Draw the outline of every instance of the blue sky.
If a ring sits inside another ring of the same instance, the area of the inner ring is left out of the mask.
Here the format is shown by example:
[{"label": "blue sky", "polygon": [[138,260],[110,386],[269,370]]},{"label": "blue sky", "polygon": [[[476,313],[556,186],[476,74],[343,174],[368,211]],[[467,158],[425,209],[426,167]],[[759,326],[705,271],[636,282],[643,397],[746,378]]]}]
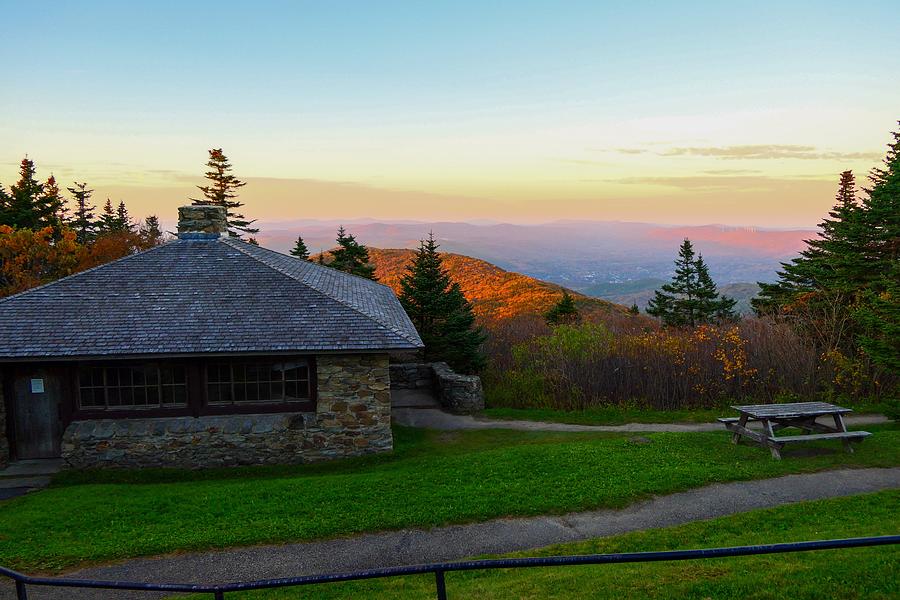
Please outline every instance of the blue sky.
[{"label": "blue sky", "polygon": [[[304,201],[303,181],[354,185],[361,204],[343,208],[359,216],[498,218],[511,212],[530,220],[574,217],[741,222],[778,225],[814,223],[829,203],[838,171],[852,167],[861,174],[875,164],[900,113],[900,39],[896,34],[900,11],[893,2],[613,3],[586,2],[439,2],[71,3],[3,3],[4,37],[0,46],[7,66],[6,91],[0,99],[0,182],[10,183],[25,152],[61,178],[89,179],[101,193],[123,196],[147,210],[150,196],[174,207],[202,170],[206,148],[222,145],[239,175],[258,185],[245,188],[266,217],[331,216],[327,191]],[[797,194],[798,209],[781,219],[747,209],[766,194]],[[805,147],[809,156],[769,157],[729,156],[729,147]],[[423,193],[458,208],[442,214],[409,199]],[[276,200],[269,180],[299,182]],[[398,192],[396,207],[384,199],[383,190]],[[364,200],[371,189],[379,191],[377,207]]]}]

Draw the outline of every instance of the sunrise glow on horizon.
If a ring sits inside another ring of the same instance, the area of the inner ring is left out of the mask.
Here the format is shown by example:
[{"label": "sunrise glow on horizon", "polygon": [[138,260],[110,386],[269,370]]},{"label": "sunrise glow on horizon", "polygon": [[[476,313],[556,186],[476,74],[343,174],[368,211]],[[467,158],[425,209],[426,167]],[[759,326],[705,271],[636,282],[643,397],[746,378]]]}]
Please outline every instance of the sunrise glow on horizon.
[{"label": "sunrise glow on horizon", "polygon": [[53,173],[65,187],[78,179],[96,190],[95,201],[125,199],[133,215],[173,216],[201,180],[208,147],[222,147],[247,186],[241,191],[247,215],[261,220],[355,218],[529,222],[576,219],[798,227],[814,226],[831,206],[840,171],[852,168],[860,181],[880,163],[900,112],[900,45],[896,2],[832,2],[666,3],[662,6],[607,5],[595,2],[447,3],[215,3],[216,8],[168,3],[136,5],[101,2],[60,6],[46,1],[5,6],[6,23],[32,23],[30,27],[5,28],[6,92],[0,99],[0,184],[14,183],[22,156],[34,159],[41,179]]}]

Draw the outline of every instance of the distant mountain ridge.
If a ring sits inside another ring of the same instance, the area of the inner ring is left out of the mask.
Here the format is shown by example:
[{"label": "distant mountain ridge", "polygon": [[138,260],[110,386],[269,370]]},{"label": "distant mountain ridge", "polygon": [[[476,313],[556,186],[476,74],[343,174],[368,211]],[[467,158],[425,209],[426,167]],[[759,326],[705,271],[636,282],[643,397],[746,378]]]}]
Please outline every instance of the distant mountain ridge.
[{"label": "distant mountain ridge", "polygon": [[[393,222],[371,221],[351,223],[347,222],[347,230],[367,246],[383,248],[414,248],[432,230],[443,251],[480,258],[498,267],[578,290],[585,290],[594,284],[619,283],[645,279],[669,279],[678,246],[684,237],[689,237],[710,266],[712,276],[720,284],[774,280],[780,262],[788,260],[805,247],[804,240],[816,235],[812,230],[784,230],[716,225],[672,226],[628,222],[570,221],[533,225],[445,222]],[[286,252],[301,234],[312,253],[333,247],[337,225],[331,222],[260,222],[262,230],[258,238],[264,246]]]}]

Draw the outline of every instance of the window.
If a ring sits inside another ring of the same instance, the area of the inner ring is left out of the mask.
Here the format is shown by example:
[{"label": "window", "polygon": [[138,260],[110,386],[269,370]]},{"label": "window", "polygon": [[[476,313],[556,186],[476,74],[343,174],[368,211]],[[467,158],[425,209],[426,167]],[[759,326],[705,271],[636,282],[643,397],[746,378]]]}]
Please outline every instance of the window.
[{"label": "window", "polygon": [[79,369],[79,408],[87,410],[121,410],[174,408],[187,406],[187,390],[185,370],[183,366],[171,365],[143,364],[139,365],[105,366],[84,366]]},{"label": "window", "polygon": [[303,359],[284,362],[273,363],[253,362],[235,362],[210,364],[207,369],[207,384],[208,402],[212,405],[234,405],[238,404],[306,402],[311,399],[309,363]]}]

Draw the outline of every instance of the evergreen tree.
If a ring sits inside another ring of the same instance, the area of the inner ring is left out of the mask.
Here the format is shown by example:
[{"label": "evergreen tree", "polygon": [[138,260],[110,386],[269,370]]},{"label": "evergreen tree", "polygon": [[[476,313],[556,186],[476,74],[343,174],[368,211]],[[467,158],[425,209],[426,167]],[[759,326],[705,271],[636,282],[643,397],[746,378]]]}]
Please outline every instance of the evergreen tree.
[{"label": "evergreen tree", "polygon": [[302,237],[298,235],[294,248],[290,252],[290,254],[300,259],[305,260],[309,260],[310,256],[307,246],[306,246]]},{"label": "evergreen tree", "polygon": [[120,200],[120,201],[116,209],[116,228],[118,231],[129,232],[133,232],[135,229],[135,225],[132,221],[124,201]]},{"label": "evergreen tree", "polygon": [[152,246],[157,245],[162,241],[163,235],[160,227],[158,218],[154,215],[146,217],[139,233],[144,239],[148,245]]},{"label": "evergreen tree", "polygon": [[580,321],[580,316],[574,298],[569,294],[567,290],[563,290],[563,294],[556,304],[549,309],[545,314],[545,319],[549,325],[553,326],[563,324],[571,324]]},{"label": "evergreen tree", "polygon": [[702,254],[698,254],[698,258],[694,263],[697,275],[697,289],[695,293],[697,298],[699,318],[704,322],[722,322],[735,320],[739,317],[734,310],[737,300],[719,294],[716,285],[710,276],[708,268],[703,259]]},{"label": "evergreen tree", "polygon": [[46,220],[46,224],[53,226],[57,231],[57,238],[63,224],[68,220],[68,210],[55,177],[51,174],[43,185],[43,194],[41,198],[40,203],[44,212],[49,215]]},{"label": "evergreen tree", "polygon": [[108,197],[103,207],[102,212],[97,223],[97,234],[108,233],[118,231],[118,221],[116,213],[109,198]]},{"label": "evergreen tree", "polygon": [[11,196],[6,191],[2,185],[0,185],[0,225],[4,225],[13,226],[13,215],[11,203]]},{"label": "evergreen tree", "polygon": [[654,292],[654,297],[649,301],[646,312],[661,319],[665,325],[693,327],[700,324],[736,318],[733,309],[736,302],[732,299],[719,295],[715,284],[710,277],[707,266],[700,255],[696,259],[691,241],[686,238],[679,249],[679,255],[675,262],[675,274],[672,281]]},{"label": "evergreen tree", "polygon": [[70,222],[71,227],[76,233],[78,243],[85,244],[93,240],[96,235],[97,229],[97,223],[95,222],[94,213],[95,208],[90,201],[93,190],[87,188],[85,183],[79,183],[75,182],[73,187],[67,188],[72,197],[75,206],[73,212],[73,216]]},{"label": "evergreen tree", "polygon": [[458,283],[453,282],[444,266],[432,233],[427,239],[421,242],[413,261],[400,281],[401,290],[399,300],[417,329],[425,345],[425,360],[446,362],[456,371],[466,373],[477,373],[483,369],[486,360],[480,350],[485,338],[480,328],[476,326],[471,304],[464,297]]},{"label": "evergreen tree", "polygon": [[11,186],[10,193],[8,224],[15,228],[36,230],[51,223],[52,215],[48,215],[43,209],[41,201],[43,194],[43,185],[35,179],[36,169],[33,161],[25,157],[20,164],[20,177],[17,183]]},{"label": "evergreen tree", "polygon": [[342,225],[338,231],[337,241],[338,247],[330,252],[332,259],[328,266],[335,269],[369,279],[376,280],[374,266],[370,264],[368,251],[366,247],[358,242],[352,234],[347,234]]},{"label": "evergreen tree", "polygon": [[237,190],[247,184],[230,173],[232,167],[221,148],[217,149],[209,149],[208,170],[205,174],[206,179],[210,181],[209,185],[196,187],[203,193],[204,199],[191,199],[194,205],[213,205],[225,207],[229,236],[240,238],[244,234],[257,234],[260,229],[251,227],[255,220],[249,221],[238,211],[244,204],[237,200]]},{"label": "evergreen tree", "polygon": [[639,306],[635,303],[633,303],[628,312],[633,315],[637,315],[640,314]]}]

